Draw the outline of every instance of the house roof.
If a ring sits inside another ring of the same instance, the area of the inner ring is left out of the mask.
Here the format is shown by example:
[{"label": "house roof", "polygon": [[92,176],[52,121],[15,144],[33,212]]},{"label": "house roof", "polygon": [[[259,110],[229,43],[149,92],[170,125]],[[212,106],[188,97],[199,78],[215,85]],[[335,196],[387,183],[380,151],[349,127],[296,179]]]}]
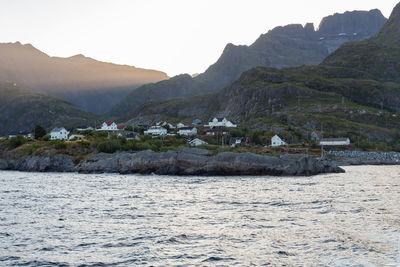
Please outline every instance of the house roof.
[{"label": "house roof", "polygon": [[111,126],[114,122],[105,122],[107,126]]},{"label": "house roof", "polygon": [[179,128],[179,130],[191,130],[196,128],[194,127],[183,127]]},{"label": "house roof", "polygon": [[56,127],[58,128],[54,128],[51,132],[59,132],[63,130],[65,130],[65,128],[63,127]]},{"label": "house roof", "polygon": [[222,122],[224,118],[221,118],[215,117],[209,120],[209,122],[211,122],[215,119],[217,119],[218,122]]},{"label": "house roof", "polygon": [[118,128],[116,129],[122,130],[126,128],[126,126],[124,125],[120,125],[116,127]]}]

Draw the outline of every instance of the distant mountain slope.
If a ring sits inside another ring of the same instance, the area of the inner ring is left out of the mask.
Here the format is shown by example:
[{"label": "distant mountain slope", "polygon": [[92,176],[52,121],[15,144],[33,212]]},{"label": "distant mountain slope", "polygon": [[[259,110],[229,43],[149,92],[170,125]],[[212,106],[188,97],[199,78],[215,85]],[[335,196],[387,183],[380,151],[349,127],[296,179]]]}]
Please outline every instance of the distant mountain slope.
[{"label": "distant mountain slope", "polygon": [[40,51],[29,44],[23,45],[18,42],[16,43],[6,43],[0,44],[0,80],[15,83],[24,88],[40,93],[44,93],[63,98],[83,109],[96,113],[103,113],[108,111],[112,106],[116,104],[125,96],[134,89],[144,84],[158,81],[168,79],[168,76],[162,72],[137,68],[130,66],[100,62],[82,55],[78,55],[68,58],[51,57]]},{"label": "distant mountain slope", "polygon": [[146,103],[125,116],[124,121],[137,122],[160,120],[190,121],[195,118],[206,120],[214,116],[226,116],[235,121],[259,128],[270,130],[276,126],[294,129],[303,133],[322,128],[327,132],[342,135],[365,136],[365,140],[393,140],[400,135],[400,82],[399,78],[400,14],[400,3],[395,8],[389,20],[377,36],[367,40],[343,45],[322,64],[318,66],[305,66],[293,68],[277,69],[260,67],[244,72],[238,80],[215,93]]},{"label": "distant mountain slope", "polygon": [[[198,95],[218,90],[229,84],[240,77],[241,73],[255,67],[259,66],[281,68],[305,65],[316,65],[322,62],[329,54],[345,42],[361,40],[368,38],[378,33],[386,19],[378,9],[368,11],[356,11],[337,14],[324,18],[319,26],[319,30],[315,31],[313,24],[308,24],[304,26],[298,24],[288,25],[284,27],[278,27],[261,36],[250,46],[236,46],[232,44],[227,45],[218,61],[201,74],[189,81],[185,77],[184,87],[178,87],[179,83],[175,81],[168,86],[168,81],[152,85],[152,95],[157,97],[152,99],[166,99],[188,95],[188,87],[197,89],[190,90],[192,95]],[[138,95],[144,94],[147,89],[143,87],[131,93],[112,109],[111,114],[116,115],[121,115],[138,107],[143,101],[138,99]]]},{"label": "distant mountain slope", "polygon": [[327,58],[323,63],[324,65],[351,68],[367,72],[376,79],[383,81],[393,81],[400,82],[400,3],[394,9],[390,18],[377,36],[360,42],[349,43],[344,45]]},{"label": "distant mountain slope", "polygon": [[88,124],[93,124],[96,117],[93,115],[78,108],[66,101],[58,98],[30,92],[12,84],[0,82],[0,135],[6,135],[15,130],[22,131],[30,131],[38,124],[48,129],[58,126],[69,127]]}]

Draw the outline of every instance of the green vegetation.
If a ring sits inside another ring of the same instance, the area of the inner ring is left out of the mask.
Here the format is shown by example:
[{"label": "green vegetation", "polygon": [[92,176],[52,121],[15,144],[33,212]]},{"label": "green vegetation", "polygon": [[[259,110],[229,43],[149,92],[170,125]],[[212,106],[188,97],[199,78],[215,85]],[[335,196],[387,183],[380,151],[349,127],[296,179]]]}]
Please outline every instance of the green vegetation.
[{"label": "green vegetation", "polygon": [[36,125],[36,127],[34,129],[34,137],[35,139],[39,139],[45,136],[46,135],[46,131],[42,126],[38,125]]}]

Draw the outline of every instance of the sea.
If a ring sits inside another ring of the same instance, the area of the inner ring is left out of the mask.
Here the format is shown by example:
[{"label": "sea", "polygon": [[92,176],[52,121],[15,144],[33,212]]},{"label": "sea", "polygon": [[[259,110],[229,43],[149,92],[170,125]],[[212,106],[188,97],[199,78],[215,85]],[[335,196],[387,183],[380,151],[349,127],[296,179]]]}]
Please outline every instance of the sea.
[{"label": "sea", "polygon": [[0,172],[0,266],[400,266],[400,166],[345,166],[346,174],[328,174],[306,177],[191,177],[100,174]]}]

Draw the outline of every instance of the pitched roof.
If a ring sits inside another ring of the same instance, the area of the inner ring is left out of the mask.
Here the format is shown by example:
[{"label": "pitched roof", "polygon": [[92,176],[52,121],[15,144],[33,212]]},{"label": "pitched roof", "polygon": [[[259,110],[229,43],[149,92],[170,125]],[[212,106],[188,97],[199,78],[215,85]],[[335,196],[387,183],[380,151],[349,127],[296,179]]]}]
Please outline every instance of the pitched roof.
[{"label": "pitched roof", "polygon": [[191,130],[196,128],[194,127],[186,127],[188,126],[179,128],[179,132],[181,130]]},{"label": "pitched roof", "polygon": [[104,122],[108,125],[106,126],[111,126],[114,122]]},{"label": "pitched roof", "polygon": [[58,128],[54,128],[51,132],[59,132],[63,130],[65,130],[65,128],[63,127],[56,127]]},{"label": "pitched roof", "polygon": [[124,125],[120,125],[116,127],[118,128],[116,129],[122,130],[126,128],[126,126]]}]

